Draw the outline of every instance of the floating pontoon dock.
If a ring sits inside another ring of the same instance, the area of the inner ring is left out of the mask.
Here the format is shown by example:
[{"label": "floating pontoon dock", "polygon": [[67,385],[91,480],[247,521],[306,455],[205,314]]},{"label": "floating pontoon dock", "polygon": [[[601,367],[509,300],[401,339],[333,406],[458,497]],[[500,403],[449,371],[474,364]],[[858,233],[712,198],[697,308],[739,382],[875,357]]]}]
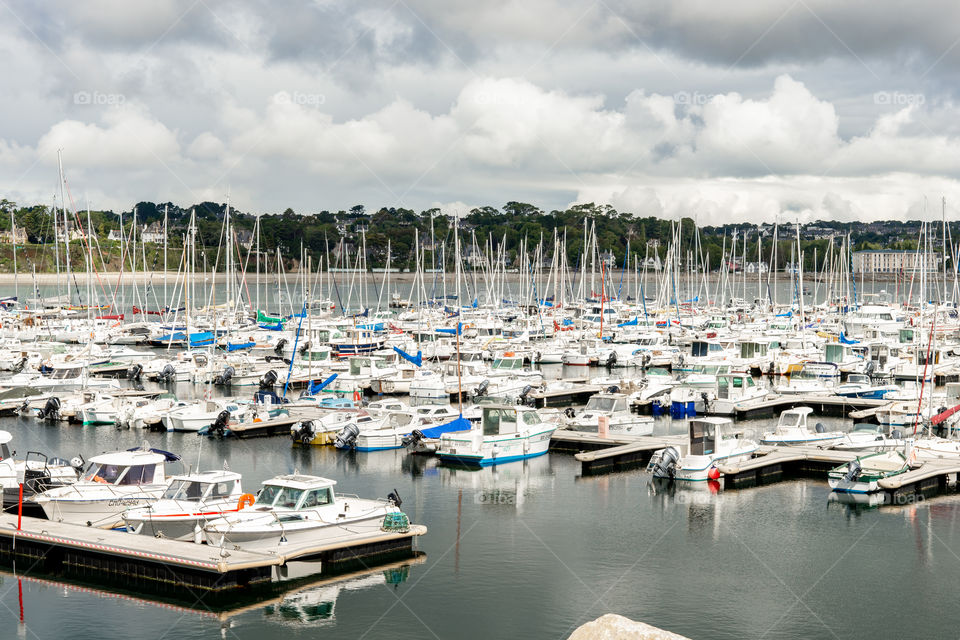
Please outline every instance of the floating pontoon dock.
[{"label": "floating pontoon dock", "polygon": [[248,550],[233,546],[223,548],[118,531],[106,530],[27,517],[22,518],[22,528],[17,530],[17,515],[0,514],[0,555],[35,563],[38,570],[66,568],[89,574],[109,575],[155,583],[165,583],[171,587],[217,592],[250,586],[271,581],[274,569],[282,573],[289,562],[306,561],[317,563],[317,573],[351,564],[413,551],[413,538],[426,534],[426,526],[412,525],[405,531],[381,531],[373,535],[347,536],[317,545],[282,544],[270,549]]},{"label": "floating pontoon dock", "polygon": [[685,453],[688,446],[688,439],[686,435],[667,436],[651,436],[611,435],[603,438],[599,433],[568,430],[556,430],[552,436],[550,447],[553,451],[574,452],[576,459],[582,463],[582,472],[587,474],[617,468],[623,468],[645,464],[655,450],[671,446],[676,447],[681,453]]}]

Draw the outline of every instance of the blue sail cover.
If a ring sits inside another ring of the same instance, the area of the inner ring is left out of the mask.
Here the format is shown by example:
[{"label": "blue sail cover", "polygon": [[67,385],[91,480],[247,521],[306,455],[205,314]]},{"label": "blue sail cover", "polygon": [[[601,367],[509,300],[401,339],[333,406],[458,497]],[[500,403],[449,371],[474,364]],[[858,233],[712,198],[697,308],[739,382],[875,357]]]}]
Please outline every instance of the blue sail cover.
[{"label": "blue sail cover", "polygon": [[436,333],[442,333],[451,335],[455,335],[462,334],[462,323],[458,323],[457,329],[452,329],[440,328],[436,329]]},{"label": "blue sail cover", "polygon": [[638,317],[635,317],[634,319],[621,323],[617,325],[618,327],[633,326],[637,326],[638,324]]},{"label": "blue sail cover", "polygon": [[859,341],[851,339],[845,337],[844,333],[841,330],[839,337],[839,342],[843,344],[850,345],[859,343]]},{"label": "blue sail cover", "polygon": [[393,350],[401,356],[401,357],[414,364],[418,367],[422,367],[422,351],[418,351],[417,356],[412,356],[399,348],[394,346]]},{"label": "blue sail cover", "polygon": [[266,330],[275,331],[281,331],[285,328],[281,322],[274,324],[258,324],[259,328]]},{"label": "blue sail cover", "polygon": [[213,345],[215,338],[213,332],[197,332],[195,333],[191,333],[189,337],[189,343],[191,347]]},{"label": "blue sail cover", "polygon": [[775,317],[786,317],[791,318],[793,314],[792,315],[792,310],[785,313],[775,315]]},{"label": "blue sail cover", "polygon": [[472,426],[469,420],[461,416],[447,423],[426,429],[420,429],[425,438],[431,439],[436,438],[445,433],[470,430]]},{"label": "blue sail cover", "polygon": [[321,391],[331,383],[339,376],[335,373],[327,379],[321,382],[317,381],[310,381],[308,385],[307,394],[311,396]]},{"label": "blue sail cover", "polygon": [[251,341],[246,343],[227,343],[226,347],[226,351],[231,352],[241,350],[250,349],[256,345],[255,341]]},{"label": "blue sail cover", "polygon": [[367,330],[376,332],[380,332],[384,331],[385,324],[381,322],[377,323],[358,324],[357,329]]}]

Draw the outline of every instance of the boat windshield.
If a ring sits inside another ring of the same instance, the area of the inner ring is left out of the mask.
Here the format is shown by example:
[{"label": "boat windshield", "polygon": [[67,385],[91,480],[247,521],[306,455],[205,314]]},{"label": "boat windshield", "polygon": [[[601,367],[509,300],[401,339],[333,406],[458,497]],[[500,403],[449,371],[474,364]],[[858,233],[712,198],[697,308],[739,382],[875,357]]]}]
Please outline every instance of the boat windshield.
[{"label": "boat windshield", "polygon": [[54,369],[51,375],[51,379],[68,379],[79,378],[81,374],[81,368],[77,367],[71,367],[67,368]]},{"label": "boat windshield", "polygon": [[92,482],[98,482],[108,484],[113,484],[117,479],[125,468],[117,465],[103,465],[96,463],[91,463],[82,478],[83,481]]},{"label": "boat windshield", "polygon": [[201,483],[187,480],[177,480],[172,482],[163,495],[164,499],[188,501],[198,501],[203,495],[205,487]]},{"label": "boat windshield", "polygon": [[611,412],[615,410],[616,406],[616,398],[608,397],[603,397],[593,396],[588,401],[585,410],[591,410],[605,412]]},{"label": "boat windshield", "polygon": [[854,424],[853,431],[857,432],[880,433],[882,432],[880,425],[871,424],[867,423]]},{"label": "boat windshield", "polygon": [[256,503],[262,506],[293,508],[297,505],[304,490],[274,485],[265,485],[256,500]]},{"label": "boat windshield", "polygon": [[492,367],[494,369],[512,370],[517,369],[522,369],[523,365],[522,359],[516,358],[503,358],[495,360]]}]

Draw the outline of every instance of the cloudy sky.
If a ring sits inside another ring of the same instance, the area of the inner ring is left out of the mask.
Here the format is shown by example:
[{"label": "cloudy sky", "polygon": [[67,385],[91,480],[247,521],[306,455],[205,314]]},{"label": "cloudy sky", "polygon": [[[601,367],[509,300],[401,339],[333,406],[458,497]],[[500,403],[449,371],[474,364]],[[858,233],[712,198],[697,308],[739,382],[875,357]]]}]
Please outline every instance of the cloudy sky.
[{"label": "cloudy sky", "polygon": [[709,0],[486,0],[410,0],[312,3],[196,0],[45,2],[0,0],[0,176],[3,196],[21,202],[51,202],[57,189],[57,152],[60,148],[74,206],[128,209],[138,200],[231,201],[244,210],[272,213],[290,206],[302,213],[357,205],[466,210],[473,206],[523,200],[550,209],[580,202],[601,202],[643,215],[692,215],[704,224],[731,221],[939,217],[942,196],[952,218],[960,206],[960,3],[953,1]]}]

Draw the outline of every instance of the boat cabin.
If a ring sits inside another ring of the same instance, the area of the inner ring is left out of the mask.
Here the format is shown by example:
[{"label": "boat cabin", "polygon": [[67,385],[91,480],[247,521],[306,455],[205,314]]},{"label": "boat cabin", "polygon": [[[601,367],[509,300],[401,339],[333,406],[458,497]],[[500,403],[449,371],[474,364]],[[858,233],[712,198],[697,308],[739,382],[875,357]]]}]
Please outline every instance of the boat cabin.
[{"label": "boat cabin", "polygon": [[167,455],[150,450],[137,449],[139,450],[108,453],[93,457],[86,471],[81,478],[81,482],[93,482],[118,486],[135,485],[165,484],[164,463],[170,459]]},{"label": "boat cabin", "polygon": [[335,500],[333,488],[337,481],[315,476],[291,474],[276,477],[263,482],[263,486],[257,496],[252,508],[263,510],[277,509],[290,510],[297,510],[315,508],[333,504]]},{"label": "boat cabin", "polygon": [[734,429],[732,421],[728,418],[714,417],[693,418],[689,422],[689,455],[712,455],[720,449],[722,441],[736,439],[738,433]]},{"label": "boat cabin", "polygon": [[586,406],[583,411],[594,411],[606,414],[613,413],[626,412],[630,411],[625,394],[613,393],[597,393],[589,398]]},{"label": "boat cabin", "polygon": [[527,407],[499,405],[484,408],[481,422],[484,436],[510,435],[519,433],[522,426],[530,426],[542,423],[539,413],[535,409]]},{"label": "boat cabin", "polygon": [[810,407],[799,407],[783,411],[780,415],[776,430],[779,431],[783,429],[806,429],[808,417],[814,410]]},{"label": "boat cabin", "polygon": [[239,498],[242,493],[241,484],[241,477],[239,473],[223,470],[212,470],[191,474],[174,476],[170,478],[168,487],[163,495],[163,499],[186,501],[196,501],[235,497]]},{"label": "boat cabin", "polygon": [[516,355],[512,352],[505,352],[495,359],[491,367],[492,370],[503,372],[518,371],[523,370],[524,360],[522,356]]}]

